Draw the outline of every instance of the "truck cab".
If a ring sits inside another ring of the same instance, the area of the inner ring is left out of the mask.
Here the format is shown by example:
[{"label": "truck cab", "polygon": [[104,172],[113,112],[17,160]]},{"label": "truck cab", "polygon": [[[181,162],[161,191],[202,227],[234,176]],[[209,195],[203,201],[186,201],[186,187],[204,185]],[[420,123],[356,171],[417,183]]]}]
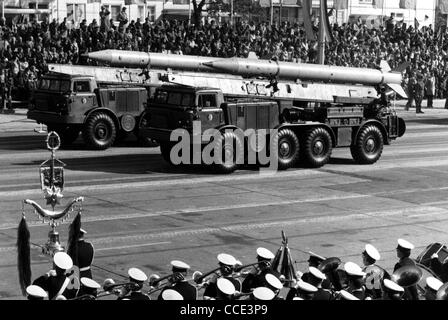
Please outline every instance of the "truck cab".
[{"label": "truck cab", "polygon": [[109,148],[115,141],[117,137],[130,133],[136,133],[137,125],[140,116],[146,108],[148,94],[146,88],[137,86],[99,86],[93,76],[62,74],[64,73],[48,73],[42,77],[30,103],[27,117],[47,126],[48,131],[55,131],[60,135],[63,145],[73,144],[81,131],[85,144],[94,149],[101,150]]}]

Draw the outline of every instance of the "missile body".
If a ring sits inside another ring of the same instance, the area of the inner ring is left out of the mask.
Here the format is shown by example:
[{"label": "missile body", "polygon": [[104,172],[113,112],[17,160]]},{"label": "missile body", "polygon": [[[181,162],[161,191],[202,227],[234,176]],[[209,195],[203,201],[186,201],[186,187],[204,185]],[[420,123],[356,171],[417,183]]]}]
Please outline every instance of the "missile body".
[{"label": "missile body", "polygon": [[159,69],[168,69],[201,72],[226,73],[246,77],[276,77],[281,80],[322,82],[346,84],[375,85],[387,84],[397,92],[401,89],[402,77],[401,73],[389,72],[390,69],[378,70],[374,69],[332,66],[252,59],[236,58],[221,58],[154,53],[114,50],[104,50],[87,54],[88,58],[110,64],[114,66],[133,67],[147,67]]}]

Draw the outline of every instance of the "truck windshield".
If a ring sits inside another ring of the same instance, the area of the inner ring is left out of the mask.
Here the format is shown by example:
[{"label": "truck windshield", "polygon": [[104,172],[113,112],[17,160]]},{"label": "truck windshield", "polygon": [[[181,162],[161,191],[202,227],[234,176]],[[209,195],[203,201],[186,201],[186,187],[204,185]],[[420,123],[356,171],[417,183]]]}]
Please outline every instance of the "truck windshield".
[{"label": "truck windshield", "polygon": [[40,80],[39,87],[40,90],[44,90],[58,92],[66,92],[70,90],[70,81],[66,80],[48,79],[44,78]]},{"label": "truck windshield", "polygon": [[155,102],[158,103],[166,104],[174,106],[190,107],[194,106],[195,98],[194,100],[194,95],[190,93],[172,92],[161,90],[160,90],[156,92],[154,99]]}]

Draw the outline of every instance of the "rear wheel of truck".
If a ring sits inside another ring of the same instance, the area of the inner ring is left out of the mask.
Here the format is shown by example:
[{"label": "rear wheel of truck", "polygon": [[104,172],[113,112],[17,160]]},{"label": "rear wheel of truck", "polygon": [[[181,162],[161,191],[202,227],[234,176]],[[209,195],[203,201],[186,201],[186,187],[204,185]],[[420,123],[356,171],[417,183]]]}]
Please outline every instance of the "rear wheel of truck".
[{"label": "rear wheel of truck", "polygon": [[239,165],[243,162],[244,158],[243,151],[244,151],[243,144],[239,137],[232,132],[223,132],[217,139],[212,142],[217,148],[221,148],[221,159],[214,158],[215,162],[213,165],[214,170],[218,173],[224,174],[228,174],[232,173],[238,169]]},{"label": "rear wheel of truck", "polygon": [[292,130],[288,129],[283,129],[278,132],[274,138],[273,144],[278,146],[278,170],[286,170],[293,167],[297,162],[299,158],[299,154],[300,144],[299,140],[296,134]]},{"label": "rear wheel of truck", "polygon": [[355,144],[351,148],[351,153],[354,160],[359,164],[373,164],[377,162],[381,157],[384,147],[384,143],[383,136],[380,130],[377,126],[371,125],[367,125],[361,129],[355,141]]},{"label": "rear wheel of truck", "polygon": [[332,140],[331,136],[328,131],[323,128],[313,128],[305,133],[303,140],[302,155],[303,159],[307,165],[313,168],[318,168],[322,167],[327,164],[330,160],[332,152]]},{"label": "rear wheel of truck", "polygon": [[77,140],[77,139],[79,135],[80,131],[79,127],[75,126],[65,126],[51,125],[47,125],[47,131],[50,132],[54,131],[58,134],[61,140],[61,144],[62,146],[66,146],[70,145]]},{"label": "rear wheel of truck", "polygon": [[114,122],[110,116],[104,113],[95,113],[89,117],[85,124],[85,127],[83,131],[83,138],[86,144],[90,147],[97,150],[103,150],[107,149],[112,146],[115,141],[117,134],[117,130]]}]

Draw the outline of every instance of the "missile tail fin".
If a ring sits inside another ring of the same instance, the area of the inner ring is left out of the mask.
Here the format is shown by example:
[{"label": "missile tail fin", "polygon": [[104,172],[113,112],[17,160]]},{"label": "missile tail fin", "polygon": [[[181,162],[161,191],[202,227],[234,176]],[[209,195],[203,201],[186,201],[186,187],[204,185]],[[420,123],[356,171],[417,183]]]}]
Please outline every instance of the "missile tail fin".
[{"label": "missile tail fin", "polygon": [[258,60],[259,58],[256,54],[255,52],[251,51],[250,53],[249,51],[248,58],[249,59],[254,59]]},{"label": "missile tail fin", "polygon": [[388,86],[400,96],[405,99],[408,98],[407,94],[404,89],[403,89],[401,85],[397,84],[387,84]]},{"label": "missile tail fin", "polygon": [[381,60],[380,66],[381,70],[382,71],[386,73],[392,71],[391,67],[389,65],[386,60]]}]

